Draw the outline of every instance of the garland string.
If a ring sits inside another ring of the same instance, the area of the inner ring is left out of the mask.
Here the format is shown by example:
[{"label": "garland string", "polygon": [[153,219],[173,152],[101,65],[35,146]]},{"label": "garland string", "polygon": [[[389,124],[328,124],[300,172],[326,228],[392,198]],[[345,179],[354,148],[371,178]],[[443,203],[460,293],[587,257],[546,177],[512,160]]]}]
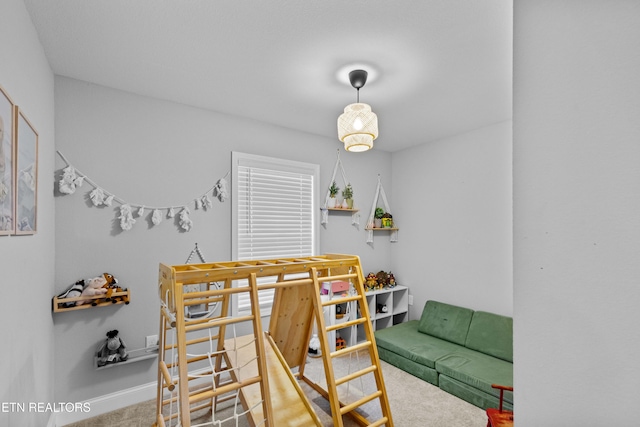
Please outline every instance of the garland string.
[{"label": "garland string", "polygon": [[[120,203],[120,226],[125,231],[130,230],[136,221],[133,216],[135,210],[137,217],[142,217],[147,209],[152,211],[151,221],[154,225],[158,225],[162,220],[161,210],[167,210],[167,218],[174,218],[176,209],[179,210],[179,227],[188,232],[193,224],[188,206],[191,202],[179,205],[163,206],[150,206],[142,204],[133,204],[128,202],[105,189],[72,165],[58,149],[56,152],[67,165],[63,170],[63,175],[59,183],[59,191],[64,194],[72,194],[86,182],[95,188],[88,195],[94,206],[111,206],[113,201]],[[224,177],[219,179],[215,184],[200,196],[192,199],[196,209],[208,210],[213,207],[209,196],[209,192],[222,203],[228,198],[227,178],[231,172],[227,172]]]}]

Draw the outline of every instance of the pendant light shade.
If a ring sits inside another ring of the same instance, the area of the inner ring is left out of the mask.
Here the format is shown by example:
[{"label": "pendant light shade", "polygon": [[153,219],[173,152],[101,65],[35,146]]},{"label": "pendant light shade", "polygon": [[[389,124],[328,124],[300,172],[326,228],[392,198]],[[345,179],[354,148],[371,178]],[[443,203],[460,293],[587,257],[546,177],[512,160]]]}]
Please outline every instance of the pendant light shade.
[{"label": "pendant light shade", "polygon": [[349,73],[350,84],[358,90],[357,102],[346,106],[344,109],[344,113],[340,115],[337,121],[337,127],[339,139],[345,144],[345,150],[353,152],[360,152],[370,150],[373,146],[373,142],[378,136],[378,124],[377,115],[373,113],[369,104],[359,103],[359,90],[366,82],[368,74],[365,70],[354,70]]},{"label": "pendant light shade", "polygon": [[372,112],[371,108],[368,104],[360,103],[354,103],[345,107],[344,113],[339,116],[337,124],[339,138],[345,145],[346,151],[359,152],[368,150],[373,147],[373,140],[378,137],[378,122],[376,114]]}]

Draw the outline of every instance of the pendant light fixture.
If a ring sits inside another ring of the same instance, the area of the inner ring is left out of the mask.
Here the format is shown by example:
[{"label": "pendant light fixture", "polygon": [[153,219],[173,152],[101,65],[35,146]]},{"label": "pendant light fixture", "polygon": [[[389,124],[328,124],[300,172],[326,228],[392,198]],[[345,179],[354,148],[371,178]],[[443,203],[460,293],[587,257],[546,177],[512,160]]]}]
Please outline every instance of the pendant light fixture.
[{"label": "pendant light fixture", "polygon": [[344,108],[344,113],[340,115],[337,121],[337,126],[339,139],[343,142],[347,151],[356,152],[367,151],[373,147],[373,142],[378,136],[378,126],[377,115],[371,111],[371,107],[367,104],[359,102],[359,90],[365,85],[368,74],[366,70],[354,70],[349,73],[349,80],[351,84],[357,91],[357,102],[349,105]]}]

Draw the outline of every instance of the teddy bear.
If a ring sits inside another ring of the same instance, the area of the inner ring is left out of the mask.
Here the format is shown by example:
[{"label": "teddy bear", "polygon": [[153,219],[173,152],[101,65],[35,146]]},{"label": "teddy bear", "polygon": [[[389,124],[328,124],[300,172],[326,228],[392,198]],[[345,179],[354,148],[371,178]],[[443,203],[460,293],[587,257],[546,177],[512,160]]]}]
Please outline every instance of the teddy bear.
[{"label": "teddy bear", "polygon": [[[117,280],[111,274],[107,273],[102,273],[104,275],[85,280],[85,286],[82,292],[81,296],[88,296],[92,297],[107,294],[108,288],[104,285],[108,285],[111,283],[117,283]],[[90,303],[95,306],[99,303],[99,299],[89,299],[85,300],[78,301],[76,305],[80,305]]]},{"label": "teddy bear", "polygon": [[123,340],[118,336],[119,332],[118,330],[113,330],[106,333],[107,339],[99,345],[96,351],[97,362],[98,368],[106,365],[125,361],[128,359],[128,355],[126,351],[126,346]]},{"label": "teddy bear", "polygon": [[[80,297],[91,297],[106,294],[107,290],[103,288],[104,282],[104,277],[96,277],[84,280],[85,284]],[[80,300],[76,302],[77,306],[83,305],[89,303],[96,305],[95,299],[86,299],[84,300]]]}]

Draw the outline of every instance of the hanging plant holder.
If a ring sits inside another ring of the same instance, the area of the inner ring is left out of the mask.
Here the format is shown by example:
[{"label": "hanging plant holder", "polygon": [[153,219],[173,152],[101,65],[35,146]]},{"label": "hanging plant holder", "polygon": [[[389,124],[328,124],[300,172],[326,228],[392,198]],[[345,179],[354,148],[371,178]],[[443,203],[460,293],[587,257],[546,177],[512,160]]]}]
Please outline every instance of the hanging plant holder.
[{"label": "hanging plant holder", "polygon": [[[398,238],[398,229],[390,213],[391,211],[384,189],[381,183],[380,174],[378,174],[378,182],[372,205],[371,212],[368,219],[366,228],[367,232],[367,243],[373,243],[373,236],[374,230],[391,230],[390,241],[393,242],[397,242]],[[374,226],[376,217],[380,217],[382,227],[380,229]],[[381,197],[384,209],[378,207],[379,200]],[[385,213],[383,215],[379,215],[382,209]]]},{"label": "hanging plant holder", "polygon": [[[340,150],[337,150],[337,159],[330,182],[331,186],[328,188],[323,206],[321,209],[321,224],[326,225],[328,222],[328,214],[329,210],[338,210],[352,212],[352,225],[358,227],[360,216],[357,209],[353,207],[353,191],[351,185],[347,179],[343,166],[340,159]],[[342,207],[338,207],[335,203],[335,199],[331,196],[337,194],[339,188],[336,184],[336,175],[339,168],[340,170],[344,185],[343,195],[345,199]]]}]

